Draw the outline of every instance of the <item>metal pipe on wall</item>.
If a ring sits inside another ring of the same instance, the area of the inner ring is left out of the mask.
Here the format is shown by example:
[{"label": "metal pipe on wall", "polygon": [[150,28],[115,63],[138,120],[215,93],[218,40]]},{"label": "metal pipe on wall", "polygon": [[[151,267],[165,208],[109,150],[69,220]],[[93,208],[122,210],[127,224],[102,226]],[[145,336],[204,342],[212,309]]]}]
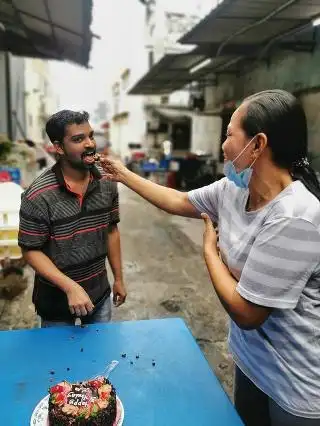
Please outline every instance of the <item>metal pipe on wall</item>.
[{"label": "metal pipe on wall", "polygon": [[5,64],[5,86],[6,84],[5,91],[6,95],[7,125],[7,133],[8,137],[12,142],[13,136],[12,109],[11,88],[11,83],[10,58],[10,54],[9,52],[5,52],[4,58]]}]

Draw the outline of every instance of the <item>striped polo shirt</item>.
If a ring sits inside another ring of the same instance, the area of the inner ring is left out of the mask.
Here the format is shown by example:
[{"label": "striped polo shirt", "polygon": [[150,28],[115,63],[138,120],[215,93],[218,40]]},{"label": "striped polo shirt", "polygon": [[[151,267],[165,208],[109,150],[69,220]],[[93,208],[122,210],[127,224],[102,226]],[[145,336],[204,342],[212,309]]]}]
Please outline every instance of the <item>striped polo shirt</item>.
[{"label": "striped polo shirt", "polygon": [[229,338],[229,347],[236,363],[252,382],[284,409],[293,415],[310,418],[320,418],[320,203],[306,188],[300,181],[294,181],[275,198],[260,210],[247,212],[246,208],[249,192],[238,188],[225,178],[206,187],[189,192],[189,199],[199,211],[207,213],[219,225],[219,245],[222,259],[238,283],[236,289],[243,298],[255,304],[272,308],[270,316],[257,330],[242,330],[232,320]]},{"label": "striped polo shirt", "polygon": [[[79,200],[79,194],[75,194],[66,183],[59,162],[53,168],[48,170],[35,180],[32,184],[22,195],[20,214],[19,245],[23,250],[40,250],[49,257],[59,270],[82,286],[88,294],[97,309],[111,292],[106,269],[107,243],[109,226],[119,222],[118,195],[116,183],[107,180],[101,168],[94,167],[91,172],[91,179],[84,197]],[[71,320],[66,294],[44,278],[36,274],[33,295],[33,300],[37,312],[44,320]]]}]

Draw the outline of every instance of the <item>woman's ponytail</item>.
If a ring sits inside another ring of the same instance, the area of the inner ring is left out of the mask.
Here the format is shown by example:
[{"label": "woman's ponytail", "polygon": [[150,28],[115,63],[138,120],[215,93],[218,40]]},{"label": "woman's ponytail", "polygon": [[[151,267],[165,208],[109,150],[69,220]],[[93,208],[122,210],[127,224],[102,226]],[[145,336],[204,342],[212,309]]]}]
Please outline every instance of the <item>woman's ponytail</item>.
[{"label": "woman's ponytail", "polygon": [[296,161],[292,164],[291,172],[292,176],[295,180],[300,180],[305,186],[314,196],[320,200],[320,185],[315,172],[311,166],[310,166],[309,162],[305,157],[303,159]]}]

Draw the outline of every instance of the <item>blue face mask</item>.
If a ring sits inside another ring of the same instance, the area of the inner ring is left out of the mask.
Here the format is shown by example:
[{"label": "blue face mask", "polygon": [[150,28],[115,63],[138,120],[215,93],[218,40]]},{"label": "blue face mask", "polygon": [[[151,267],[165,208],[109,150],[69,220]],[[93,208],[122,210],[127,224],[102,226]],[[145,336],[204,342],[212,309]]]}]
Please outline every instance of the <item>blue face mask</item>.
[{"label": "blue face mask", "polygon": [[226,177],[231,181],[237,186],[240,188],[244,189],[248,189],[253,170],[252,167],[256,160],[254,160],[252,164],[248,167],[237,173],[234,163],[243,153],[251,143],[252,142],[254,138],[250,140],[250,141],[245,147],[233,161],[227,161],[224,165],[223,171]]}]

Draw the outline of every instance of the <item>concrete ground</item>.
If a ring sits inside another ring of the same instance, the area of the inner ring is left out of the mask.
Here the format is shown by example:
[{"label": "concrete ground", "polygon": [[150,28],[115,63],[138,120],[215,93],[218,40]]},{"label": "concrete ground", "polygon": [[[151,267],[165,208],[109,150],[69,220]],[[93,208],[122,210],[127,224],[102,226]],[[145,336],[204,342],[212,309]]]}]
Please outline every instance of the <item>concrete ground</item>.
[{"label": "concrete ground", "polygon": [[[120,187],[121,220],[120,227],[122,239],[124,274],[128,292],[127,303],[113,312],[114,321],[172,317],[182,317],[188,325],[210,364],[221,381],[227,393],[231,396],[233,365],[227,350],[227,318],[221,305],[213,290],[201,253],[203,226],[202,221],[169,216],[146,202],[126,188]],[[0,300],[0,329],[28,328],[36,326],[37,322],[31,301],[32,275],[29,270],[30,284],[26,291],[12,301]]]}]

